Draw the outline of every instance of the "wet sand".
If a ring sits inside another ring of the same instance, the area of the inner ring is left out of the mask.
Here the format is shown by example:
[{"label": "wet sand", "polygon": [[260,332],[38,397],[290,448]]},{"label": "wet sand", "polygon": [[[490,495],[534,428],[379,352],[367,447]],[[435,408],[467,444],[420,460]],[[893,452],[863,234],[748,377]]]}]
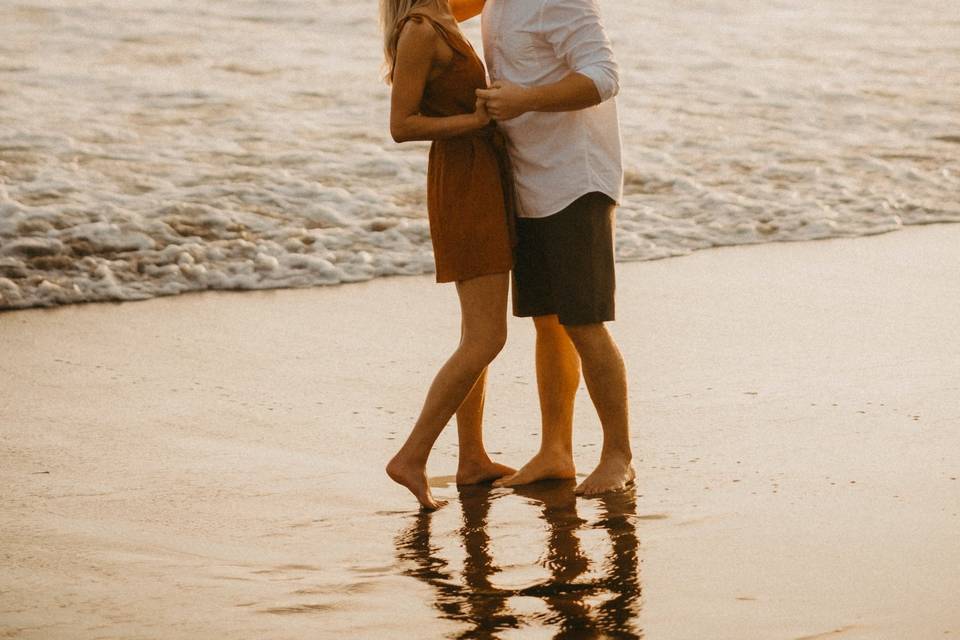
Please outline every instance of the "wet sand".
[{"label": "wet sand", "polygon": [[[638,477],[636,490],[600,500],[572,499],[569,484],[547,484],[516,491],[475,487],[459,493],[453,483],[456,430],[448,427],[430,463],[436,494],[452,502],[434,515],[419,514],[409,494],[389,482],[380,469],[410,426],[431,376],[458,337],[454,291],[425,277],[386,279],[338,288],[192,294],[130,303],[73,306],[0,313],[0,638],[192,638],[609,637],[661,639],[940,638],[960,636],[960,363],[960,226],[930,226],[878,237],[720,249],[665,261],[619,264],[618,322],[612,325],[629,367]],[[536,449],[538,424],[530,322],[512,320],[509,346],[491,370],[487,444],[501,462],[520,464]],[[601,434],[584,389],[580,391],[576,438],[578,470],[587,474],[598,455]]]}]

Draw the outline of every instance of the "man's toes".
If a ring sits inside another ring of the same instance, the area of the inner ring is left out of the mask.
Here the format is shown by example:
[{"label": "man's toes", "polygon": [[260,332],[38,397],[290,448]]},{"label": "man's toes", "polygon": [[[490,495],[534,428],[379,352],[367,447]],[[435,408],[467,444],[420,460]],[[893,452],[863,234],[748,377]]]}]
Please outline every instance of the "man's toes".
[{"label": "man's toes", "polygon": [[575,488],[574,493],[581,496],[588,497],[594,496],[618,489],[620,487],[613,485],[609,485],[605,486],[602,482],[588,478]]},{"label": "man's toes", "polygon": [[517,470],[511,467],[504,465],[500,464],[496,464],[495,467],[496,472],[500,478],[515,475],[517,472]]},{"label": "man's toes", "polygon": [[584,495],[590,496],[594,496],[601,495],[610,491],[614,490],[614,487],[594,487]]},{"label": "man's toes", "polygon": [[520,475],[516,473],[511,475],[501,478],[494,482],[494,486],[499,487],[508,487],[515,486],[523,481],[519,476]]}]

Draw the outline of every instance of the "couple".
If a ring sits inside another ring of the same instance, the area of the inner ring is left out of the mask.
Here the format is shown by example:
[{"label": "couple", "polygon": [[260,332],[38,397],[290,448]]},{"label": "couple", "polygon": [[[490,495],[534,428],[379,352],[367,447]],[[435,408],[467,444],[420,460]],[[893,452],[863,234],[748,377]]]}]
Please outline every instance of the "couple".
[{"label": "couple", "polygon": [[[617,67],[594,0],[380,0],[388,81],[392,86],[390,129],[395,141],[429,140],[428,209],[438,282],[455,282],[462,312],[460,344],[435,377],[410,436],[385,469],[391,478],[411,491],[425,509],[439,508],[427,482],[426,462],[435,440],[456,413],[460,448],[457,482],[462,485],[493,481],[498,486],[514,486],[546,479],[575,478],[572,444],[573,407],[581,370],[603,427],[604,441],[599,466],[574,490],[581,495],[595,495],[624,488],[634,479],[629,438],[626,375],[620,351],[603,324],[614,319],[613,209],[621,197],[623,176],[615,95],[619,88]],[[512,268],[514,316],[533,317],[536,330],[536,371],[542,419],[541,450],[519,472],[490,460],[482,442],[482,419],[487,368],[506,340],[506,307]],[[485,67],[456,23],[482,13],[484,52],[492,83],[488,88]]]}]

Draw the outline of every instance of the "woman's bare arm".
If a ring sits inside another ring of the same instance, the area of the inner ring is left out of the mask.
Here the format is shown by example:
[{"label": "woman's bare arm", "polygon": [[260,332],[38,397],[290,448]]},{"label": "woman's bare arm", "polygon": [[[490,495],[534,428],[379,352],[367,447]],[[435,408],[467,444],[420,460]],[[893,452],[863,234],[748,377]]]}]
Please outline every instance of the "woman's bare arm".
[{"label": "woman's bare arm", "polygon": [[461,22],[477,16],[482,12],[486,0],[450,0],[449,3],[454,16],[457,21]]},{"label": "woman's bare arm", "polygon": [[392,89],[390,123],[391,135],[396,142],[443,139],[462,135],[486,126],[490,120],[482,101],[478,100],[475,113],[444,117],[427,117],[419,114],[419,107],[431,69],[440,38],[433,26],[427,23],[411,20],[403,28],[398,43]]}]

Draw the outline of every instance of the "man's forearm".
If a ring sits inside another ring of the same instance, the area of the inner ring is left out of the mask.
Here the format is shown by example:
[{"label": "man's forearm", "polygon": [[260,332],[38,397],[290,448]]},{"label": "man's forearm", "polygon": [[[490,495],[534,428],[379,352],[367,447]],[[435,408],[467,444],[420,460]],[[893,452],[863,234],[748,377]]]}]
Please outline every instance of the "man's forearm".
[{"label": "man's forearm", "polygon": [[478,97],[486,101],[487,111],[496,120],[508,120],[532,111],[548,112],[575,111],[595,106],[603,100],[600,92],[592,79],[581,73],[573,72],[557,82],[540,86],[526,87],[506,81],[496,81],[490,89],[481,89],[476,92]]},{"label": "man's forearm", "polygon": [[597,105],[602,101],[600,94],[593,80],[584,75],[574,72],[557,82],[545,85],[526,88],[528,102],[526,111],[556,112],[580,110]]}]

